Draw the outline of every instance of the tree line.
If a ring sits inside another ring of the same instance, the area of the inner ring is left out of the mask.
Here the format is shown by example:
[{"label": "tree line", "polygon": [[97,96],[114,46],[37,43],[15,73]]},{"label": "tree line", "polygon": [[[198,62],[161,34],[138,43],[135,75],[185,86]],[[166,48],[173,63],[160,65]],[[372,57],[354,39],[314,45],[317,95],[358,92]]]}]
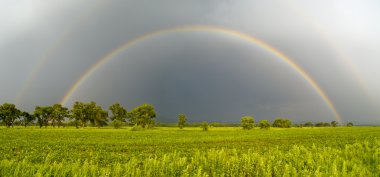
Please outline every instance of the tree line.
[{"label": "tree line", "polygon": [[36,106],[33,113],[22,111],[13,104],[7,103],[0,105],[0,119],[7,128],[14,126],[16,122],[26,127],[28,125],[33,124],[37,124],[40,128],[49,126],[58,127],[64,126],[65,119],[69,119],[77,128],[82,127],[82,128],[88,125],[89,122],[91,126],[101,127],[107,125],[110,120],[111,120],[116,129],[124,124],[127,123],[143,127],[144,128],[154,125],[154,119],[156,116],[154,106],[150,104],[144,104],[137,107],[128,112],[123,106],[118,103],[113,104],[108,108],[112,115],[94,102],[85,103],[83,102],[75,102],[71,109],[66,108],[60,104],[56,104],[49,106]]},{"label": "tree line", "polygon": [[[332,121],[331,123],[327,122],[319,122],[317,123],[307,122],[303,124],[292,124],[291,120],[283,118],[276,118],[272,124],[267,120],[262,120],[260,121],[256,124],[254,124],[254,118],[251,116],[245,116],[241,118],[241,126],[245,129],[251,129],[255,126],[259,127],[262,129],[267,129],[271,127],[285,128],[296,127],[336,127],[340,124],[336,121]],[[354,123],[350,122],[349,122],[345,125],[348,127],[352,127]]]},{"label": "tree line", "polygon": [[[70,119],[69,123],[77,128],[81,127],[85,128],[90,122],[90,126],[99,127],[107,126],[110,121],[115,128],[119,128],[126,124],[133,125],[144,128],[152,128],[156,123],[154,120],[156,113],[153,105],[149,104],[144,104],[132,109],[129,113],[120,103],[115,103],[105,110],[94,102],[85,103],[76,101],[70,110],[60,104],[56,104],[49,106],[36,106],[33,113],[19,110],[14,104],[6,103],[0,106],[0,119],[5,126],[9,128],[13,126],[17,123],[26,127],[31,124],[37,124],[40,128],[49,126],[56,127],[65,126],[64,121]],[[338,121],[313,123],[311,122],[307,122],[303,124],[292,124],[291,120],[283,118],[276,118],[272,124],[267,120],[262,120],[255,124],[255,119],[251,116],[242,116],[240,124],[228,124],[231,125],[240,125],[244,130],[249,130],[255,127],[259,127],[262,129],[269,129],[270,127],[289,128],[293,126],[298,127],[338,127]],[[213,123],[203,122],[195,125],[200,127],[207,132],[209,126],[223,126],[223,123]],[[177,126],[181,129],[187,125],[187,117],[183,114],[179,114]],[[346,125],[350,127],[354,124],[350,122]],[[109,116],[109,110],[111,114]]]},{"label": "tree line", "polygon": [[[330,122],[332,123],[324,122],[319,122],[315,124],[311,122],[307,122],[304,124],[292,124],[291,120],[283,118],[276,118],[273,123],[271,123],[267,120],[261,120],[257,123],[255,125],[255,119],[251,116],[243,116],[241,119],[241,123],[239,124],[226,124],[229,125],[236,126],[236,125],[241,127],[245,130],[249,130],[255,128],[253,127],[258,127],[262,129],[268,129],[271,127],[283,128],[300,127],[332,127],[337,127],[339,122],[335,121]],[[220,123],[213,123],[209,124],[208,122],[204,122],[200,123],[196,123],[193,125],[187,125],[189,126],[193,126],[195,125],[201,127],[203,131],[208,131],[209,127],[209,126],[224,127],[224,125]],[[183,128],[186,124],[187,117],[183,114],[179,114],[178,117],[178,124],[177,124],[180,129],[184,129]],[[352,127],[354,123],[350,122],[345,126],[349,127]]]}]

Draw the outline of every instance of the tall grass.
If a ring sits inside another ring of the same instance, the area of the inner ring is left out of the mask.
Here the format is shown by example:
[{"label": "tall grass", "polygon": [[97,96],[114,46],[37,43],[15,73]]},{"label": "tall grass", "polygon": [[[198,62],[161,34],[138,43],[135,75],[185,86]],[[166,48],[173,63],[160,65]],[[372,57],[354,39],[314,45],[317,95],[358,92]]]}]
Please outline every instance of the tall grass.
[{"label": "tall grass", "polygon": [[[379,128],[303,129],[291,129],[284,131],[280,129],[265,130],[242,131],[235,129],[225,129],[203,132],[198,130],[180,131],[172,129],[161,129],[150,131],[98,130],[4,130],[0,136],[0,176],[133,176],[357,176],[380,176],[380,147]],[[58,137],[62,138],[54,141]]]}]

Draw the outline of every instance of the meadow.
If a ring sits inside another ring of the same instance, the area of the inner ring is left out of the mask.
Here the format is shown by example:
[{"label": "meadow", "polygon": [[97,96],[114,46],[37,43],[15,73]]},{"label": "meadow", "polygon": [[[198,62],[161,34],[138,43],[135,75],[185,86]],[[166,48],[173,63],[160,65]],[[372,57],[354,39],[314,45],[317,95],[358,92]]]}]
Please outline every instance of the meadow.
[{"label": "meadow", "polygon": [[0,176],[116,176],[367,176],[380,176],[380,127],[348,127],[280,128],[244,130],[238,127],[211,128],[207,131],[203,131],[198,127],[185,127],[182,131],[174,127],[160,127],[149,130],[137,131],[131,131],[131,128],[116,129],[108,128],[91,128],[77,129],[72,127],[60,128],[15,127],[11,128],[0,127]]}]

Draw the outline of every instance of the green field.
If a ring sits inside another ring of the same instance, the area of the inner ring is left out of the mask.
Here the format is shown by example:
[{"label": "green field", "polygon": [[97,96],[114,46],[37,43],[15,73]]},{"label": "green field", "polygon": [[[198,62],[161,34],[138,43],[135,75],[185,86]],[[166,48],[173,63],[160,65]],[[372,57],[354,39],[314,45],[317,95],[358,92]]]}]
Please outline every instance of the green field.
[{"label": "green field", "polygon": [[129,128],[119,129],[107,129],[87,128],[83,129],[67,128],[42,128],[32,127],[28,128],[18,127],[10,128],[0,127],[0,176],[161,176],[380,176],[380,127],[356,127],[300,128],[260,130],[256,128],[252,130],[245,131],[240,128],[212,128],[208,131],[202,131],[198,128],[186,128],[182,130],[175,128],[158,128],[142,131],[133,131]]}]

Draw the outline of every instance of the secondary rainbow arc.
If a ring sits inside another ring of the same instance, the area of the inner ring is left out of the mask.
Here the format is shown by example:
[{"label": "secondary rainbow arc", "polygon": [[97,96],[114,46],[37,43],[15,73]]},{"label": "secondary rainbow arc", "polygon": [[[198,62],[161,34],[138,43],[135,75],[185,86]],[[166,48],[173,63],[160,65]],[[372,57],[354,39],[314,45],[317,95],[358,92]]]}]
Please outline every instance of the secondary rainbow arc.
[{"label": "secondary rainbow arc", "polygon": [[300,75],[315,91],[325,103],[326,105],[331,111],[334,117],[338,122],[342,122],[341,116],[339,114],[336,108],[331,100],[328,96],[312,77],[301,67],[291,59],[280,51],[276,49],[268,44],[254,37],[236,30],[212,26],[197,26],[194,25],[190,26],[183,26],[171,28],[164,29],[145,34],[137,37],[129,41],[114,49],[110,52],[105,55],[87,70],[84,73],[70,88],[60,102],[62,105],[66,105],[69,100],[82,83],[90,77],[94,73],[105,64],[114,58],[122,52],[126,50],[131,46],[138,43],[148,39],[156,36],[178,32],[189,32],[202,31],[214,33],[220,33],[226,35],[232,36],[248,42],[252,44],[256,45],[272,54],[277,58],[283,61]]},{"label": "secondary rainbow arc", "polygon": [[39,58],[37,63],[35,67],[34,67],[29,75],[27,80],[23,87],[21,87],[20,92],[16,96],[14,102],[19,105],[21,100],[27,94],[28,90],[32,87],[32,83],[37,79],[38,75],[52,58],[59,52],[59,48],[65,44],[76,34],[77,30],[81,29],[82,26],[86,24],[86,22],[92,18],[95,13],[96,13],[108,3],[107,1],[98,0],[92,4],[89,9],[85,10],[78,16],[78,20],[73,25],[69,25],[64,28],[62,34],[51,44],[49,46]]}]

